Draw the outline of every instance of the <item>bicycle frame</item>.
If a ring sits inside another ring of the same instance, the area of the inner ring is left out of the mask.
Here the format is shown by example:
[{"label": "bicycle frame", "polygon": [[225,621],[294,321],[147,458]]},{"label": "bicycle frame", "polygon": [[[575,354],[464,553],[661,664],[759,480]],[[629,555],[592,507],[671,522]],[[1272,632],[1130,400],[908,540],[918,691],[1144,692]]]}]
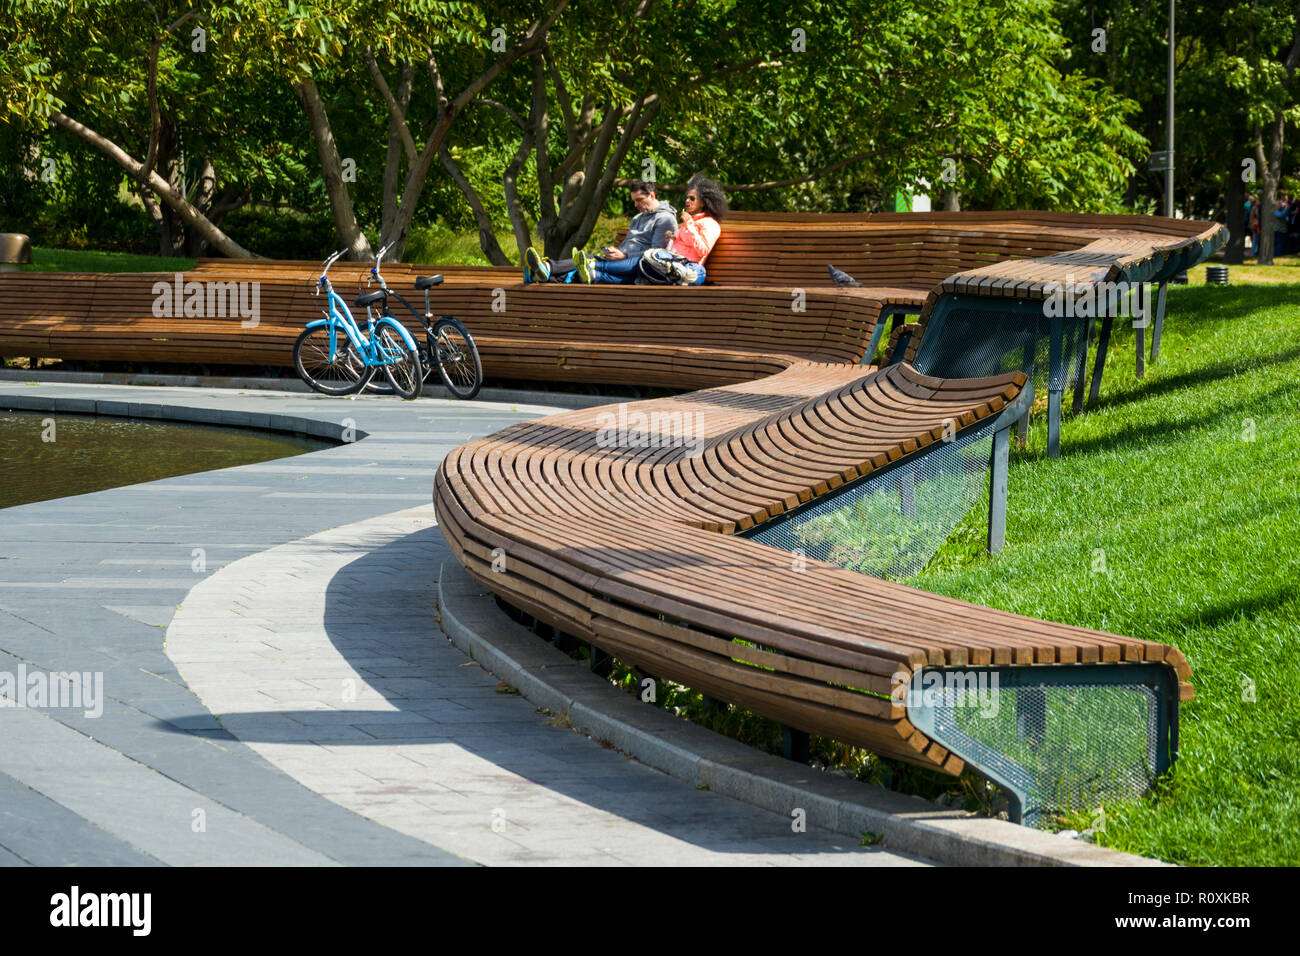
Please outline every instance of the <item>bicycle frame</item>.
[{"label": "bicycle frame", "polygon": [[[374,335],[377,322],[370,306],[367,305],[368,333],[364,333],[346,303],[334,289],[327,275],[330,268],[345,250],[341,250],[327,259],[321,275],[317,281],[317,293],[322,289],[327,293],[328,308],[326,318],[311,321],[304,326],[308,329],[329,326],[330,361],[335,359],[338,331],[340,327],[356,349],[366,367],[380,367],[390,364],[379,352]],[[386,316],[397,329],[405,344],[413,350],[417,349],[415,341],[402,324],[392,317],[386,305],[379,322]],[[372,275],[377,275],[377,265],[372,271]]]},{"label": "bicycle frame", "polygon": [[430,289],[424,289],[425,309],[423,315],[402,295],[395,290],[389,289],[380,271],[380,265],[383,255],[393,243],[389,243],[376,257],[376,263],[369,274],[380,283],[381,288],[388,290],[390,296],[396,297],[419,322],[423,327],[427,335],[432,336],[432,325],[431,321],[433,317],[430,307]]}]

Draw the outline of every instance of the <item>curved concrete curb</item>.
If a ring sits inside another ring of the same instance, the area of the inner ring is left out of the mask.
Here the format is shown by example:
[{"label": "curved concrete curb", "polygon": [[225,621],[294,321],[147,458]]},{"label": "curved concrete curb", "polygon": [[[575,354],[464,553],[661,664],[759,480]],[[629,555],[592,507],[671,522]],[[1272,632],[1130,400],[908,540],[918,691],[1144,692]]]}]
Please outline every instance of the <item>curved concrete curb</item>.
[{"label": "curved concrete curb", "polygon": [[831,775],[775,757],[636,701],[509,618],[496,604],[494,598],[455,561],[446,561],[439,575],[438,602],[442,629],[457,646],[536,705],[568,720],[574,729],[610,744],[648,765],[699,786],[787,816],[803,809],[808,824],[857,838],[873,833],[887,849],[954,865],[981,866],[1164,866],[1156,861],[1002,821],[938,809],[925,801]]},{"label": "curved concrete curb", "polygon": [[[109,384],[148,387],[183,387],[285,392],[300,395],[312,395],[311,389],[302,381],[292,378],[187,375],[111,372],[80,372],[0,368],[0,382],[39,382],[70,385]],[[541,405],[575,409],[599,406],[619,399],[606,396],[567,392],[554,392],[535,389],[484,387],[475,400],[481,402]],[[449,390],[436,381],[436,375],[425,382],[421,398],[454,399]]]},{"label": "curved concrete curb", "polygon": [[43,411],[71,414],[96,415],[124,418],[161,420],[174,422],[248,428],[305,435],[339,443],[347,443],[367,437],[368,433],[339,422],[301,416],[251,412],[230,408],[86,398],[41,394],[19,394],[10,393],[0,395],[0,410]]}]

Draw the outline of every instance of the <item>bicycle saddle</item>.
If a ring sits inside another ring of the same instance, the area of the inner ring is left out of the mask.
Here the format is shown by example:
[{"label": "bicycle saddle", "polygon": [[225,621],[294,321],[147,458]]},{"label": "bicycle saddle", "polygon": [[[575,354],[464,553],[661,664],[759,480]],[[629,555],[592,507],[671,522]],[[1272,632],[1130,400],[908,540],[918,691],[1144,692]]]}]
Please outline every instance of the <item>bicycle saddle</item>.
[{"label": "bicycle saddle", "polygon": [[444,280],[443,275],[438,274],[433,276],[421,277],[416,278],[415,287],[418,290],[423,290],[441,284]]},{"label": "bicycle saddle", "polygon": [[358,295],[354,303],[354,307],[366,307],[384,300],[389,291],[385,289],[381,289],[370,292],[364,293]]}]

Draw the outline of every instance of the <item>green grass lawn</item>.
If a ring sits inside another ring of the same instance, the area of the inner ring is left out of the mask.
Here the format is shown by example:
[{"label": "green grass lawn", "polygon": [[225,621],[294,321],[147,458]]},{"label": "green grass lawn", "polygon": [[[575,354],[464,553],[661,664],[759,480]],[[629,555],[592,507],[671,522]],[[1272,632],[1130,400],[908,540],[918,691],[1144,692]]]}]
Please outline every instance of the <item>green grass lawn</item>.
[{"label": "green grass lawn", "polygon": [[[1300,361],[1300,284],[1196,286],[1171,291],[1160,360],[1140,382],[1134,379],[1134,331],[1126,327],[1113,338],[1098,409],[1064,422],[1061,459],[1047,459],[1045,415],[1035,417],[1029,449],[1013,452],[1006,549],[994,559],[980,553],[986,515],[978,506],[922,572],[907,581],[915,586],[1019,613],[1172,644],[1188,655],[1197,696],[1181,709],[1180,759],[1168,783],[1141,801],[1108,805],[1102,844],[1178,863],[1231,865],[1300,864],[1300,699],[1289,695],[1300,683]],[[1098,549],[1104,553],[1105,573],[1094,573]],[[1069,821],[1082,831],[1087,818]]]},{"label": "green grass lawn", "polygon": [[194,267],[195,259],[178,258],[85,250],[66,250],[35,246],[33,250],[33,264],[25,268],[32,271],[86,272],[165,272],[186,271]]}]

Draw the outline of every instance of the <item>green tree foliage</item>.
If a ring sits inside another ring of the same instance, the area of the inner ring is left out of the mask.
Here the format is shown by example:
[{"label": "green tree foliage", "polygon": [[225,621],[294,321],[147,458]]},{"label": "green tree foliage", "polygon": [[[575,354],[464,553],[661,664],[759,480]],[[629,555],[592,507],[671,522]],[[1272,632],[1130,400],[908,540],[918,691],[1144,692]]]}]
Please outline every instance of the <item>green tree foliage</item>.
[{"label": "green tree foliage", "polygon": [[[1286,0],[1179,0],[1176,13],[1175,196],[1178,209],[1190,216],[1222,215],[1228,191],[1242,188],[1241,176],[1246,173],[1245,191],[1254,192],[1271,208],[1288,169],[1296,168],[1294,148],[1288,154],[1286,130],[1300,120],[1300,4]],[[1067,0],[1060,5],[1065,30],[1071,41],[1068,69],[1099,79],[1137,101],[1141,107],[1133,123],[1153,149],[1164,149],[1168,6],[1148,0]],[[1136,203],[1144,196],[1163,199],[1164,178],[1141,169],[1130,185],[1129,200]],[[1266,229],[1260,261],[1271,260],[1272,238]],[[1097,30],[1102,32],[1104,43],[1097,43]],[[1229,222],[1239,232],[1236,219]]]},{"label": "green tree foliage", "polygon": [[[702,171],[722,181],[741,206],[807,209],[878,209],[899,189],[926,188],[952,206],[1115,209],[1146,146],[1125,121],[1135,105],[1112,88],[1114,78],[1076,66],[1050,0],[604,0],[453,3],[383,0],[250,0],[202,5],[92,0],[65,8],[30,0],[13,0],[14,17],[0,26],[0,76],[5,136],[26,138],[25,151],[92,147],[121,168],[173,250],[193,235],[231,255],[248,252],[219,228],[224,216],[251,203],[331,216],[335,230],[356,257],[369,254],[366,229],[402,243],[417,222],[477,223],[484,254],[493,262],[510,262],[496,235],[508,226],[518,251],[537,240],[555,255],[588,242],[602,212],[624,212],[619,183],[649,175],[668,187]],[[207,48],[196,53],[190,31],[202,28]]]},{"label": "green tree foliage", "polygon": [[[660,182],[681,186],[692,173],[704,171],[720,179],[743,204],[816,209],[870,207],[898,187],[926,183],[978,207],[1046,206],[1076,209],[1115,209],[1144,142],[1124,121],[1134,106],[1094,78],[1061,72],[1068,48],[1047,0],[849,3],[700,0],[684,15],[676,6],[651,1],[638,4],[578,5],[558,21],[546,45],[495,87],[497,111],[474,126],[481,143],[494,143],[501,198],[522,247],[535,231],[551,256],[586,242],[613,184],[653,172]],[[481,190],[464,189],[471,204],[491,207]],[[534,179],[529,189],[518,182],[525,173]]]}]

